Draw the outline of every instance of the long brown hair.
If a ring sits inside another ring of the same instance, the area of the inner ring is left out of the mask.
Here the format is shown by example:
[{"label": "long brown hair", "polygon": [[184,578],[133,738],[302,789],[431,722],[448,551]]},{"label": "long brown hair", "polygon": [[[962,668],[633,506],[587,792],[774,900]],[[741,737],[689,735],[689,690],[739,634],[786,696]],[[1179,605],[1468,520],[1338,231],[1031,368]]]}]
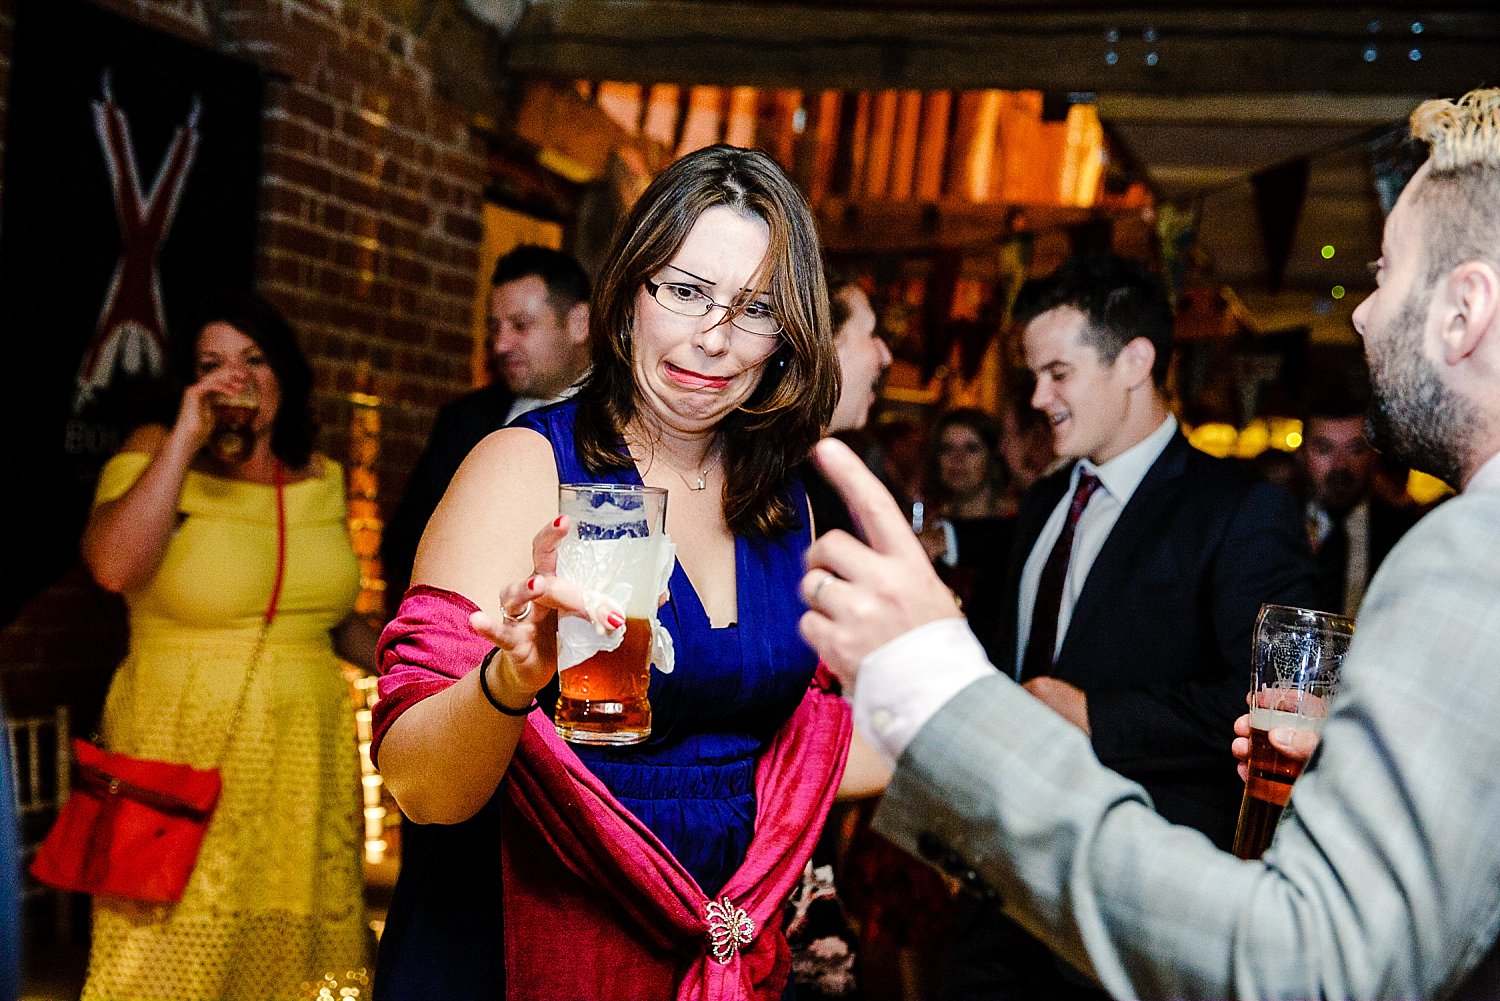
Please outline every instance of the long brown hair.
[{"label": "long brown hair", "polygon": [[592,367],[580,391],[576,439],[582,464],[595,473],[628,467],[632,461],[623,446],[622,431],[638,412],[640,393],[633,374],[632,344],[637,296],[645,281],[672,259],[705,209],[719,204],[763,220],[769,228],[770,240],[760,282],[768,280],[772,307],[784,325],[779,346],[767,360],[761,380],[748,399],[717,426],[726,477],[722,500],[727,525],[736,534],[770,534],[791,529],[802,520],[782,496],[792,467],[804,460],[830,418],[839,392],[839,375],[815,224],[804,198],[773,160],[762,152],[717,144],[684,156],[651,182],[617,232],[595,290],[590,316]]}]

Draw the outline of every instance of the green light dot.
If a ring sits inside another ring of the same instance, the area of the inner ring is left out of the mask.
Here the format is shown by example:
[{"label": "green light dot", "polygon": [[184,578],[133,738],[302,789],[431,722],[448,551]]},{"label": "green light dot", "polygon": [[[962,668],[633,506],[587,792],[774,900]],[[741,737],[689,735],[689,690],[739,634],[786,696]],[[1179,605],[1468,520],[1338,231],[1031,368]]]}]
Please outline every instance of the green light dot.
[{"label": "green light dot", "polygon": [[1336,300],[1342,299],[1345,295],[1345,288],[1341,285],[1335,285],[1331,291],[1331,296]]},{"label": "green light dot", "polygon": [[1325,259],[1331,259],[1335,256],[1336,250],[1333,245],[1324,245],[1321,249],[1321,256]]}]

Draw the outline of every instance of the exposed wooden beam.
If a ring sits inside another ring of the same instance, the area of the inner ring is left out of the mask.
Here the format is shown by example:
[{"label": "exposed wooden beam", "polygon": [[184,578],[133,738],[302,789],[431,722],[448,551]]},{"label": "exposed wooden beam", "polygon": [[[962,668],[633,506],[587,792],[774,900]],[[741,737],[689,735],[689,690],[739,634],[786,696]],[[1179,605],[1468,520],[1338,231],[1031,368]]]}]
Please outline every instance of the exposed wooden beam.
[{"label": "exposed wooden beam", "polygon": [[1413,13],[1411,5],[1388,3],[1298,5],[1200,2],[1190,6],[1079,6],[1064,8],[1006,3],[757,3],[741,0],[533,0],[511,38],[509,70],[566,77],[857,90],[994,88],[1165,94],[1273,92],[1386,93],[1455,93],[1494,79],[1500,22],[1495,5],[1450,4]]},{"label": "exposed wooden beam", "polygon": [[885,198],[888,192],[898,108],[898,94],[894,91],[884,91],[874,95],[873,100],[867,169],[864,187],[866,197],[874,199]]},{"label": "exposed wooden beam", "polygon": [[894,142],[890,183],[888,189],[891,198],[900,200],[911,197],[914,186],[914,176],[918,145],[922,105],[922,93],[914,90],[900,94]]},{"label": "exposed wooden beam", "polygon": [[946,91],[935,91],[925,95],[923,103],[920,145],[914,183],[915,196],[920,200],[935,201],[941,197],[944,173],[948,149],[952,95]]},{"label": "exposed wooden beam", "polygon": [[949,199],[937,204],[921,204],[911,201],[849,201],[835,198],[828,200],[817,209],[822,244],[831,252],[849,254],[919,253],[942,249],[979,248],[1025,231],[1042,232],[1082,223],[1098,216],[1097,210],[1061,207],[1021,206],[994,203],[978,205]]}]

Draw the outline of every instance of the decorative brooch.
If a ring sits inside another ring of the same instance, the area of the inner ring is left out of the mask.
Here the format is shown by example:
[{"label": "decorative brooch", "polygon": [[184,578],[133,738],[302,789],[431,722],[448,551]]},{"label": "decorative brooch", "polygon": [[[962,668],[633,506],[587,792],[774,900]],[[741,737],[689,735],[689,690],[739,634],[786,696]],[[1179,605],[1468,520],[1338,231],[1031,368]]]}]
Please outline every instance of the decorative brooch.
[{"label": "decorative brooch", "polygon": [[735,906],[727,895],[716,901],[708,901],[705,912],[710,942],[711,955],[721,964],[726,964],[736,955],[740,948],[750,945],[755,936],[755,924],[746,911]]}]

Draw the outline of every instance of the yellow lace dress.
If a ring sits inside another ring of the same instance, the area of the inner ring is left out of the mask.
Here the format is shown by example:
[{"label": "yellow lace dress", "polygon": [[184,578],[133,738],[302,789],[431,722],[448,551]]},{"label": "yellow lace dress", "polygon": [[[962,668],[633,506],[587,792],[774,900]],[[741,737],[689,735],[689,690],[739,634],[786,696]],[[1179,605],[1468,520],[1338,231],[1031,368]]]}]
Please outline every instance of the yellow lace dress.
[{"label": "yellow lace dress", "polygon": [[[287,555],[280,607],[222,765],[223,792],[182,902],[164,906],[97,897],[85,999],[234,999],[244,1001],[315,997],[325,974],[344,984],[361,980],[370,949],[361,892],[359,768],[349,690],[332,650],[329,631],[353,608],[359,578],[347,531],[342,469],[329,459],[314,459],[315,476],[286,486]],[[128,597],[131,648],[110,685],[102,730],[111,750],[208,767],[219,761],[273,582],[277,541],[275,488],[189,472],[179,505],[179,524],[155,578]],[[146,468],[148,456],[124,452],[105,465],[94,503],[120,497]]]}]

